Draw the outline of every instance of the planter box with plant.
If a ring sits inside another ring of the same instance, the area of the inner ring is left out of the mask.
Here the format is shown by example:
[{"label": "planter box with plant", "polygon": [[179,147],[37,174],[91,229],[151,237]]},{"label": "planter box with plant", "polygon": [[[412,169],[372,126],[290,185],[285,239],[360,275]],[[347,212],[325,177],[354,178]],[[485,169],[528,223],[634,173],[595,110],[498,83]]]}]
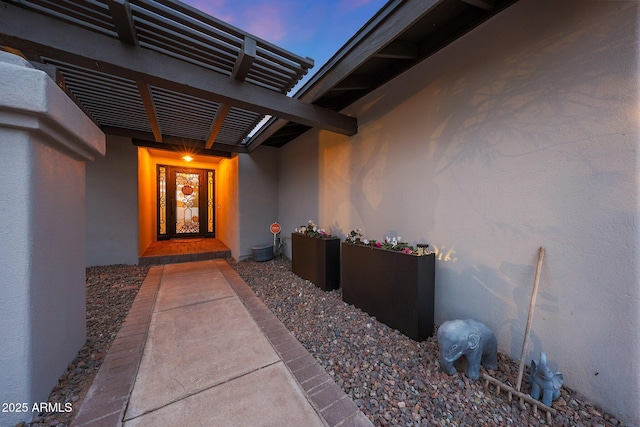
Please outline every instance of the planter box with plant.
[{"label": "planter box with plant", "polygon": [[386,239],[384,243],[362,239],[361,231],[357,228],[348,235],[346,242],[342,243],[342,276],[341,280],[343,300],[375,317],[380,321],[417,341],[422,341],[434,333],[434,298],[435,254],[428,252],[427,244],[415,249],[403,242],[398,242],[399,238]]},{"label": "planter box with plant", "polygon": [[292,236],[292,272],[302,278],[310,281],[323,290],[327,291],[340,288],[340,239],[325,232],[325,230],[319,228],[310,220],[307,225],[296,229]]}]

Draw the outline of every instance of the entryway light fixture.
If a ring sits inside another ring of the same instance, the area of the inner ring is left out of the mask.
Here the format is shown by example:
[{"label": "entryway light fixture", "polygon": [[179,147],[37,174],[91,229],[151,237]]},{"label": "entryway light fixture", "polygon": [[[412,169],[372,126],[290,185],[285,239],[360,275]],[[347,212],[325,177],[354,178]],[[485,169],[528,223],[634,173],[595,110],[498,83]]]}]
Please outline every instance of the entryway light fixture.
[{"label": "entryway light fixture", "polygon": [[182,157],[186,162],[190,162],[194,159],[193,157],[189,155],[186,155]]}]

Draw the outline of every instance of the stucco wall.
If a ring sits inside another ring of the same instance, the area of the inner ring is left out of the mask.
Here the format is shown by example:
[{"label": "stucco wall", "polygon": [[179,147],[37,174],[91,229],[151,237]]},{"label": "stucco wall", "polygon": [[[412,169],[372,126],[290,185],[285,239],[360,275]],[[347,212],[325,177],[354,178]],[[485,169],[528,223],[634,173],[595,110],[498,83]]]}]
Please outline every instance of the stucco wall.
[{"label": "stucco wall", "polygon": [[138,263],[138,170],[137,147],[132,144],[130,138],[107,136],[107,155],[87,165],[86,228],[86,258],[87,266],[118,264],[126,264],[133,265]]},{"label": "stucco wall", "polygon": [[45,401],[67,364],[71,362],[85,341],[86,310],[85,285],[85,231],[81,225],[86,220],[83,199],[85,184],[85,163],[69,159],[66,155],[43,144],[37,144],[34,148],[31,166],[35,168],[32,172],[33,186],[30,193],[32,206],[31,229],[29,233],[32,238],[31,255],[32,263],[29,284],[30,345],[32,350],[30,357],[32,381],[31,397]]},{"label": "stucco wall", "polygon": [[75,356],[85,340],[85,162],[104,154],[104,135],[44,72],[33,69],[25,60],[0,51],[0,170],[0,177],[6,188],[0,194],[0,212],[4,220],[0,224],[0,290],[0,399],[1,403],[21,405],[4,408],[0,415],[0,425],[14,425],[21,421],[28,421],[38,413],[32,411],[34,403],[45,402],[60,375]]},{"label": "stucco wall", "polygon": [[501,351],[519,359],[539,246],[547,248],[527,358],[529,361],[543,351],[564,375],[565,383],[630,423],[640,425],[640,302],[638,280],[638,207],[637,148],[639,140],[638,2],[523,0],[345,111],[359,118],[359,133],[351,139],[313,130],[280,150],[279,212],[284,231],[292,229],[310,218],[341,235],[360,226],[371,239],[397,234],[412,243],[427,242],[439,251],[436,275],[436,321],[472,317],[486,322],[497,334]]},{"label": "stucco wall", "polygon": [[[24,236],[24,231],[29,229],[30,219],[21,212],[8,209],[15,205],[9,192],[0,192],[0,211],[3,217],[15,216],[11,226],[6,222],[0,226],[2,269],[2,276],[0,280],[3,289],[0,301],[0,341],[11,345],[0,345],[0,359],[2,363],[0,370],[0,402],[9,402],[17,398],[21,401],[30,398],[30,367],[28,361],[30,350],[29,334],[30,330],[29,317],[29,287],[24,285],[29,279],[28,263],[22,262],[18,263],[12,262],[13,259],[22,260],[30,260],[31,236]],[[0,152],[2,159],[7,159],[1,171],[3,180],[22,175],[28,170],[32,152],[24,135],[15,135],[11,139],[3,132],[0,144]],[[27,420],[29,414],[10,414],[0,418],[6,423],[16,423],[22,420]]]},{"label": "stucco wall", "polygon": [[[85,306],[84,229],[75,225],[84,222],[85,215],[83,203],[85,163],[74,160],[45,144],[43,140],[29,138],[27,133],[16,132],[11,136],[1,131],[0,154],[3,160],[0,175],[4,182],[13,182],[16,191],[4,192],[0,200],[0,209],[10,228],[0,227],[2,266],[0,312],[0,340],[3,344],[0,353],[0,403],[27,403],[26,410],[0,412],[0,425],[14,425],[20,421],[27,421],[37,414],[32,412],[33,404],[46,401],[52,388],[85,341]],[[21,207],[15,200],[23,191],[30,194],[31,202]]]},{"label": "stucco wall", "polygon": [[[348,139],[335,134],[321,133],[310,131],[301,138],[280,149],[280,155],[278,161],[279,187],[279,216],[282,229],[281,236],[283,240],[285,255],[291,258],[291,232],[296,228],[312,220],[320,227],[333,230],[335,235],[343,235],[342,230],[334,223],[337,219],[321,213],[320,194],[323,180],[319,173],[320,166],[319,139],[321,134],[334,141],[337,146],[347,143]],[[332,205],[332,200],[326,200],[326,205]],[[333,199],[334,204],[339,199]]]},{"label": "stucco wall", "polygon": [[269,229],[270,225],[278,220],[278,195],[277,150],[269,147],[261,147],[250,154],[239,154],[239,161],[239,233],[239,249],[237,259],[252,257],[252,246],[273,244],[273,235]]},{"label": "stucco wall", "polygon": [[157,239],[157,184],[156,167],[148,150],[142,147],[138,147],[137,152],[138,170],[137,168],[138,184],[138,240],[137,252],[140,256],[150,244]]},{"label": "stucco wall", "polygon": [[219,166],[216,178],[216,196],[217,210],[216,217],[217,237],[231,250],[232,255],[235,259],[239,259],[239,220],[238,171],[239,167],[238,162],[238,156],[233,158],[221,160]]}]

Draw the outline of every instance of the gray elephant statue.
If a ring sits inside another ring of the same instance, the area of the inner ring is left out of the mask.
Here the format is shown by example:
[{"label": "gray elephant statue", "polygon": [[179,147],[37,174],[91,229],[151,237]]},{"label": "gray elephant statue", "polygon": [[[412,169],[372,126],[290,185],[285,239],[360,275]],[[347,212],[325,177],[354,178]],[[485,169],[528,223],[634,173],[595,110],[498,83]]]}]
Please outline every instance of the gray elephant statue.
[{"label": "gray elephant statue", "polygon": [[539,364],[532,360],[530,366],[531,396],[537,400],[541,400],[545,405],[550,406],[552,405],[552,401],[557,399],[560,395],[560,389],[563,383],[563,375],[559,372],[553,372],[547,367],[546,354],[541,351]]},{"label": "gray elephant statue", "polygon": [[485,324],[473,319],[445,321],[438,329],[437,337],[439,346],[441,367],[447,374],[452,375],[456,373],[456,368],[454,364],[461,356],[465,356],[467,363],[466,375],[470,378],[476,380],[480,377],[480,364],[489,369],[497,369],[497,341],[494,334]]}]

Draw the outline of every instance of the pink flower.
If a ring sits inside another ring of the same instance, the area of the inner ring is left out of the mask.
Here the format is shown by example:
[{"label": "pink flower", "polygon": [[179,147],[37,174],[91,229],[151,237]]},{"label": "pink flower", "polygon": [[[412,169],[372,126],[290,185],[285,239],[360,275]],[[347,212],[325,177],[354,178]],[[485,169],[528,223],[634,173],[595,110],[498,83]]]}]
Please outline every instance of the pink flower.
[{"label": "pink flower", "polygon": [[375,246],[378,248],[379,248],[383,245],[379,242],[376,242]]},{"label": "pink flower", "polygon": [[411,254],[412,252],[412,250],[408,248],[406,248],[402,250],[402,253]]}]

